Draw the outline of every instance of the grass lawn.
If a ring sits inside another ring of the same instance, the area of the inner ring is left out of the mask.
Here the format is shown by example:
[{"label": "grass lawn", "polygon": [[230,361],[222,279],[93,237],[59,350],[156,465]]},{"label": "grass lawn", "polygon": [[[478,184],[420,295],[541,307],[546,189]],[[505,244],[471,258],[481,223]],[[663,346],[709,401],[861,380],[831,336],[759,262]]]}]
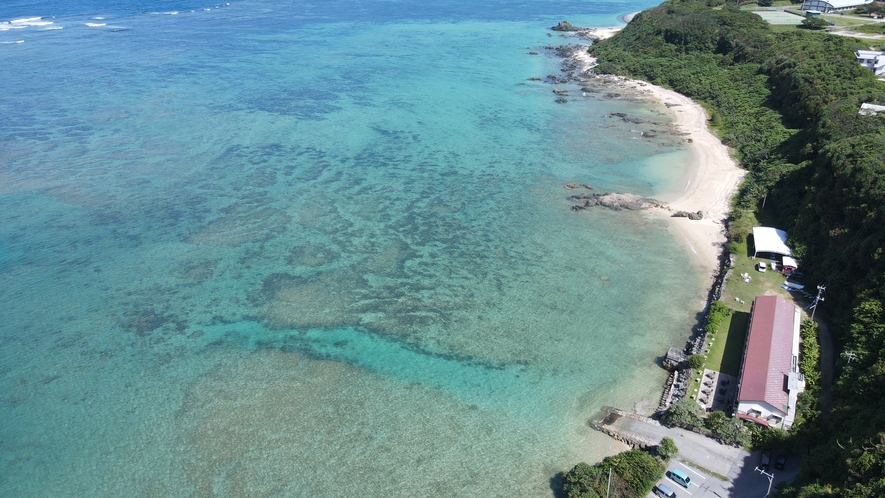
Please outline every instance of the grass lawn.
[{"label": "grass lawn", "polygon": [[[750,316],[748,312],[735,311],[727,322],[723,323],[719,331],[710,335],[710,340],[707,344],[709,350],[706,354],[706,358],[704,368],[717,371],[735,377],[739,377],[748,324]],[[692,379],[691,394],[696,399],[701,383]]]},{"label": "grass lawn", "polygon": [[[794,302],[801,307],[806,304],[804,298],[786,291],[780,287],[786,279],[784,275],[770,269],[763,273],[756,270],[756,263],[763,262],[769,264],[771,260],[758,258],[754,261],[750,242],[751,238],[747,237],[743,242],[734,244],[736,255],[735,267],[723,291],[722,300],[734,310],[748,313],[756,296],[765,295],[778,295],[790,301]],[[752,233],[752,226],[766,226],[751,213],[747,213],[737,222],[745,232]],[[750,282],[745,282],[740,276],[744,272],[751,276]]]},{"label": "grass lawn", "polygon": [[742,358],[750,314],[746,312],[735,312],[731,317],[729,322],[724,324],[719,332],[713,335],[716,340],[712,342],[706,365],[706,368],[737,377],[739,376]]},{"label": "grass lawn", "polygon": [[857,26],[867,24],[879,24],[867,17],[851,16],[844,16],[836,14],[829,14],[827,15],[822,15],[821,17],[833,23],[837,27]]}]

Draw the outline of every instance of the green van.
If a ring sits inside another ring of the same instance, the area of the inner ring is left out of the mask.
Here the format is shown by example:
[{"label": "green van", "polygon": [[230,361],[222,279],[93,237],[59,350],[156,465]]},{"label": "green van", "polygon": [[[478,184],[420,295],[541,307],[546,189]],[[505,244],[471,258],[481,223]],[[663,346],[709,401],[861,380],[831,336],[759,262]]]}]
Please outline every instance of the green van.
[{"label": "green van", "polygon": [[687,474],[682,471],[678,469],[674,468],[669,473],[669,478],[675,482],[679,484],[685,488],[689,488],[691,484],[691,478]]}]

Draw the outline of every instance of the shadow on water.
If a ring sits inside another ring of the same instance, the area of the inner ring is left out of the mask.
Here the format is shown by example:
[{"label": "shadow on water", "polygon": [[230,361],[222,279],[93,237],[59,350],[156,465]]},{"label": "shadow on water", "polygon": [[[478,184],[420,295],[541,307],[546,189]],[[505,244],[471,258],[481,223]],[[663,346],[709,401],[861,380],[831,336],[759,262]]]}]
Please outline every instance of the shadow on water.
[{"label": "shadow on water", "polygon": [[552,477],[551,477],[549,481],[551,490],[553,494],[554,498],[566,498],[567,496],[563,488],[563,484],[562,480],[564,472],[559,472]]}]

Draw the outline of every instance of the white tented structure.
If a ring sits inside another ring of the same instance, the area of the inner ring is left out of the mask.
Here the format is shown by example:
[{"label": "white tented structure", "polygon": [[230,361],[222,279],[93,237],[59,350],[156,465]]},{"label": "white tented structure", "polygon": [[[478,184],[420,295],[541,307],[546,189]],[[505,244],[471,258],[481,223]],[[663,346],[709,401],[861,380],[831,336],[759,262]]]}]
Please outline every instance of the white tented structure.
[{"label": "white tented structure", "polygon": [[785,231],[769,227],[753,227],[754,247],[754,257],[760,253],[768,253],[777,254],[785,256],[792,256],[792,251],[786,244],[789,235]]},{"label": "white tented structure", "polygon": [[802,10],[809,11],[819,11],[823,13],[828,13],[837,11],[848,10],[872,3],[874,0],[805,0],[802,5]]}]

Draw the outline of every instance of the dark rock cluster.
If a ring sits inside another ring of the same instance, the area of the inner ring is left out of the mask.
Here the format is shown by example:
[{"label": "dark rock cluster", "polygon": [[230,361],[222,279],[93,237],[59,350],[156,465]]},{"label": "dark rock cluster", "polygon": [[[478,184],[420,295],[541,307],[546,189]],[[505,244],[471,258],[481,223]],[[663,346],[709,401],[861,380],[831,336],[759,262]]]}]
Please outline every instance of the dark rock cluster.
[{"label": "dark rock cluster", "polygon": [[604,193],[587,193],[577,194],[569,197],[569,200],[579,202],[571,207],[573,211],[578,211],[586,209],[590,207],[600,206],[615,210],[641,210],[655,208],[667,208],[666,204],[657,200],[627,193],[617,193],[608,192]]},{"label": "dark rock cluster", "polygon": [[568,32],[575,32],[587,30],[587,28],[576,27],[567,21],[565,20],[550,28],[555,31]]},{"label": "dark rock cluster", "polygon": [[699,220],[703,219],[703,215],[702,211],[692,212],[681,211],[677,211],[670,216],[673,217],[685,217],[691,220]]}]

